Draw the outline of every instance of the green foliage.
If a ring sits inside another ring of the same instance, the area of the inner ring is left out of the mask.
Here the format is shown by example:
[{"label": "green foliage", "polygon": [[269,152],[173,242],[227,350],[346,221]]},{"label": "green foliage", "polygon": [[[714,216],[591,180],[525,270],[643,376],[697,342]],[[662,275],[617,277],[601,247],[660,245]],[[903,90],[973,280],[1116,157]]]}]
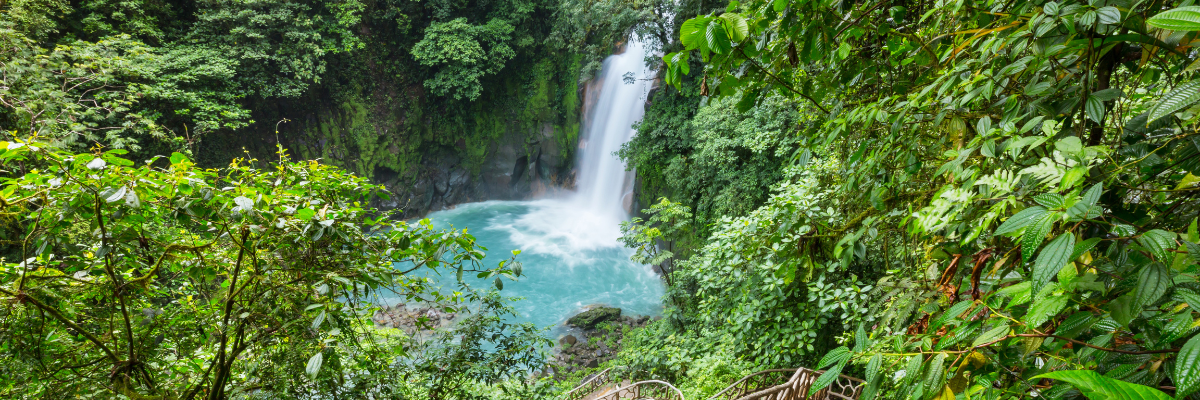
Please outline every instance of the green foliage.
[{"label": "green foliage", "polygon": [[484,25],[471,25],[464,17],[443,23],[434,23],[425,30],[425,35],[412,49],[413,56],[423,65],[440,67],[436,75],[431,79],[425,81],[425,86],[438,95],[446,96],[450,95],[457,99],[476,100],[482,91],[480,81],[484,76],[497,74],[508,60],[516,55],[513,50],[507,43],[514,28],[503,20],[493,19]]},{"label": "green foliage", "polygon": [[[689,209],[681,204],[672,202],[665,198],[661,198],[660,202],[643,211],[650,219],[645,221],[638,217],[621,223],[622,235],[620,241],[627,247],[635,249],[635,254],[630,258],[637,264],[658,265],[676,255],[669,249],[672,243],[688,234],[692,217]],[[668,249],[660,249],[660,241],[666,242]]]},{"label": "green foliage", "polygon": [[[9,305],[0,313],[1,393],[14,398],[222,398],[252,396],[297,398],[328,395],[362,397],[461,396],[465,383],[494,381],[542,364],[539,348],[549,344],[532,325],[509,326],[501,317],[512,312],[498,295],[474,291],[464,284],[452,294],[439,291],[421,274],[467,270],[490,276],[518,276],[520,269],[512,260],[497,268],[486,268],[473,238],[460,231],[434,231],[426,220],[413,224],[391,221],[392,213],[363,207],[370,198],[387,194],[365,180],[314,162],[292,162],[283,157],[268,169],[253,168],[254,160],[238,160],[222,170],[198,168],[182,153],[140,164],[124,158],[125,150],[76,154],[48,150],[38,143],[0,142],[0,161],[11,175],[2,184],[6,258],[0,268],[0,300]],[[433,339],[419,342],[392,330],[376,329],[370,319],[378,307],[371,301],[384,292],[408,301],[427,301],[453,312],[471,312],[450,331],[435,332]]]},{"label": "green foliage", "polygon": [[[678,47],[664,55],[664,79],[674,88],[656,95],[637,138],[624,153],[652,189],[705,215],[694,194],[667,191],[660,182],[694,173],[681,167],[674,176],[662,173],[673,160],[664,149],[679,148],[687,129],[665,132],[664,126],[687,127],[708,107],[736,102],[738,111],[760,110],[777,100],[808,118],[783,126],[795,145],[775,167],[785,173],[755,186],[779,188],[753,212],[710,219],[711,231],[697,251],[676,262],[667,321],[638,347],[626,347],[633,356],[682,337],[679,361],[653,356],[645,364],[666,376],[683,375],[700,348],[731,340],[734,355],[756,367],[817,365],[822,358],[842,373],[868,377],[866,397],[907,398],[1059,398],[1104,392],[1080,382],[1034,380],[1054,371],[1086,370],[1096,384],[1161,397],[1160,387],[1182,399],[1192,393],[1190,365],[1196,328],[1197,258],[1195,178],[1200,172],[1200,109],[1194,104],[1195,57],[1180,48],[1198,38],[1189,23],[1190,3],[1084,2],[876,2],[750,1],[681,21]],[[743,152],[731,162],[753,159]]]}]

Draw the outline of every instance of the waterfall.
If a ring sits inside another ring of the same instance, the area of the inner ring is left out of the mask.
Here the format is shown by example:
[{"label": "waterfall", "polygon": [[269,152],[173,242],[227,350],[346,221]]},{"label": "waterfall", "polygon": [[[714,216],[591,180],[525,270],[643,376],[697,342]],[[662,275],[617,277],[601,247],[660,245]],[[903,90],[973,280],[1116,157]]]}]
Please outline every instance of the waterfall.
[{"label": "waterfall", "polygon": [[[490,201],[460,205],[454,209],[434,212],[428,216],[439,227],[469,227],[479,244],[491,250],[484,263],[493,265],[508,256],[511,249],[523,250],[518,258],[524,265],[524,276],[518,281],[504,284],[504,295],[522,297],[527,300],[515,302],[516,322],[532,322],[539,326],[558,325],[588,305],[603,304],[621,308],[626,315],[656,315],[661,312],[662,282],[650,266],[634,264],[630,259],[633,250],[621,246],[619,224],[627,218],[633,175],[625,170],[625,164],[614,154],[634,133],[633,124],[642,118],[646,99],[654,73],[644,67],[645,47],[639,42],[630,42],[623,53],[606,58],[597,80],[590,82],[578,162],[577,192],[567,197],[522,201]],[[469,278],[476,287],[488,287],[492,281]],[[627,73],[635,79],[631,85],[624,82]]]},{"label": "waterfall", "polygon": [[[636,40],[627,44],[624,53],[607,57],[593,87],[599,87],[599,98],[590,105],[585,117],[585,127],[580,145],[576,201],[581,209],[620,220],[627,217],[632,196],[633,173],[627,171],[624,163],[615,154],[635,133],[632,125],[640,120],[644,113],[644,106],[654,73],[645,67],[646,47]],[[635,80],[631,83],[625,82],[625,76],[632,76]]]}]

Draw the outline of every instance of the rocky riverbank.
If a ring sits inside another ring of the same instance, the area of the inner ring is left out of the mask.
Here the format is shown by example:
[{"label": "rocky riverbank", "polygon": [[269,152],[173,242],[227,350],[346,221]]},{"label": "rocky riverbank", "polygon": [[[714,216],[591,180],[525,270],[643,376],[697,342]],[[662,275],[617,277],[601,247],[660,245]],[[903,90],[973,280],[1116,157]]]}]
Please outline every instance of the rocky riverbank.
[{"label": "rocky riverbank", "polygon": [[568,373],[589,368],[594,368],[616,356],[622,345],[624,337],[633,329],[643,327],[650,323],[652,317],[622,315],[622,309],[603,306],[592,306],[567,320],[566,324],[572,331],[558,339],[557,351],[549,366],[557,373]]},{"label": "rocky riverbank", "polygon": [[443,328],[447,326],[457,317],[456,313],[447,312],[440,308],[433,306],[414,306],[410,308],[407,304],[400,303],[377,311],[372,318],[377,327],[381,327],[402,329],[410,335],[418,331],[427,331],[432,329]]}]

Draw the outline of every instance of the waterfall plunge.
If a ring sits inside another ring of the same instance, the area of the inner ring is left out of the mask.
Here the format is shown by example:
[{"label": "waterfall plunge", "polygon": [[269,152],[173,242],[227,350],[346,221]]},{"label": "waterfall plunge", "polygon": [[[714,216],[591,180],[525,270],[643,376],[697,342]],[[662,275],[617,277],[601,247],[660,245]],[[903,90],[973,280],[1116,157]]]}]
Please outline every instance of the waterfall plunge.
[{"label": "waterfall plunge", "polygon": [[[622,202],[630,195],[632,174],[626,172],[624,163],[614,154],[634,133],[632,125],[641,118],[653,73],[644,67],[645,47],[632,41],[623,53],[607,58],[597,79],[590,84],[585,119],[578,166],[577,192],[566,197],[528,201],[491,201],[459,205],[454,209],[432,213],[429,217],[439,227],[466,227],[490,253],[484,264],[493,264],[506,257],[511,249],[521,249],[522,253],[518,258],[524,265],[524,276],[518,281],[505,284],[504,295],[526,298],[513,304],[519,314],[515,321],[534,323],[539,326],[557,325],[587,305],[600,303],[621,308],[629,315],[657,315],[661,310],[660,299],[664,291],[661,281],[649,266],[635,264],[628,259],[633,252],[619,244],[619,223],[629,217]],[[637,80],[627,85],[623,78],[629,72]],[[487,287],[490,281],[473,281],[474,286]]]},{"label": "waterfall plunge", "polygon": [[[651,87],[652,72],[645,69],[646,48],[640,43],[635,41],[629,43],[622,54],[611,56],[605,60],[597,82],[600,90],[599,98],[590,107],[586,116],[586,127],[581,145],[576,201],[581,209],[622,220],[627,217],[628,205],[625,201],[631,196],[633,174],[625,170],[625,164],[614,154],[635,134],[632,125],[643,117],[646,97]],[[631,73],[635,80],[632,84],[624,82],[624,76]]]}]

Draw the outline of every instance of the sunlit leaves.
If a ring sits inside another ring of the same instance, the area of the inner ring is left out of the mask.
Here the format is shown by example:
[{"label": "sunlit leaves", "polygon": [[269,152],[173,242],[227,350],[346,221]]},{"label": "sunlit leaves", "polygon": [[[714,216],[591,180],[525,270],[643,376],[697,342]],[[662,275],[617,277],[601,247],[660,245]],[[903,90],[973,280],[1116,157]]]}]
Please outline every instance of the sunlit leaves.
[{"label": "sunlit leaves", "polygon": [[307,363],[305,368],[305,372],[309,377],[311,379],[316,379],[317,376],[323,364],[324,358],[323,351],[319,351],[311,357],[310,357]]},{"label": "sunlit leaves", "polygon": [[1103,376],[1091,370],[1073,370],[1069,371],[1056,371],[1043,374],[1034,377],[1031,379],[1055,379],[1067,382],[1074,386],[1090,399],[1134,399],[1157,400],[1170,400],[1171,398],[1161,391],[1146,386],[1129,383]]},{"label": "sunlit leaves", "polygon": [[994,235],[1003,235],[1017,231],[1028,226],[1032,223],[1040,219],[1048,213],[1047,209],[1041,206],[1034,206],[1025,209],[1010,217],[993,232]]},{"label": "sunlit leaves", "polygon": [[1180,7],[1157,14],[1150,18],[1146,21],[1148,25],[1163,29],[1178,31],[1195,31],[1200,30],[1200,6],[1189,6],[1187,7]]},{"label": "sunlit leaves", "polygon": [[[1150,110],[1147,120],[1147,125],[1152,122],[1176,112],[1195,103],[1200,100],[1200,80],[1185,83],[1177,87],[1157,101]],[[1199,11],[1200,7],[1193,7]]]}]

